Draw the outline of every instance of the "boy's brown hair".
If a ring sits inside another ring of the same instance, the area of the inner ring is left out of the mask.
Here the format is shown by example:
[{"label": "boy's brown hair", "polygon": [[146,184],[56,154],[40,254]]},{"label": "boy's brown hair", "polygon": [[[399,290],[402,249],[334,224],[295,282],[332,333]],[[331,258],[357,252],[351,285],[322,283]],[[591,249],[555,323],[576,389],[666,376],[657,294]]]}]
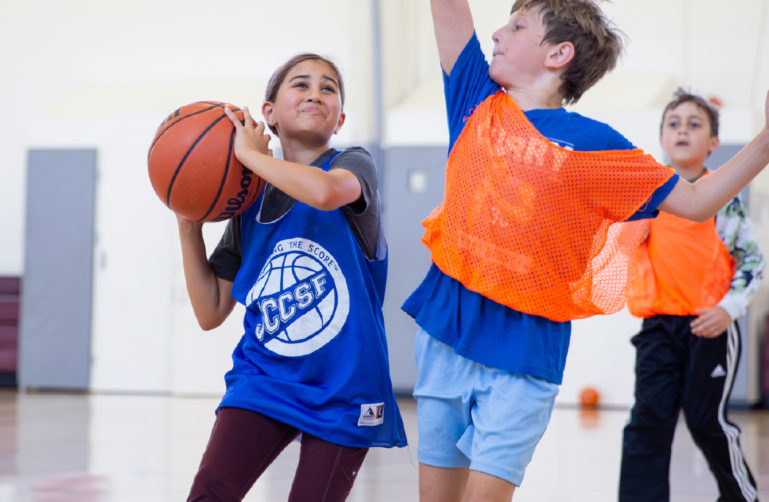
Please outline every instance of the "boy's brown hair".
[{"label": "boy's brown hair", "polygon": [[668,111],[677,107],[686,102],[691,102],[706,114],[710,127],[710,137],[717,137],[719,129],[719,112],[717,108],[713,106],[705,99],[698,95],[679,87],[673,94],[673,98],[666,106],[663,111],[660,126],[660,135],[664,126],[665,117]]},{"label": "boy's brown hair", "polygon": [[574,47],[574,57],[561,75],[562,82],[561,89],[565,104],[576,103],[582,95],[608,72],[614,68],[623,48],[621,32],[603,13],[594,0],[516,0],[510,13],[532,9],[538,10],[546,30],[542,43],[552,43],[571,42]]}]

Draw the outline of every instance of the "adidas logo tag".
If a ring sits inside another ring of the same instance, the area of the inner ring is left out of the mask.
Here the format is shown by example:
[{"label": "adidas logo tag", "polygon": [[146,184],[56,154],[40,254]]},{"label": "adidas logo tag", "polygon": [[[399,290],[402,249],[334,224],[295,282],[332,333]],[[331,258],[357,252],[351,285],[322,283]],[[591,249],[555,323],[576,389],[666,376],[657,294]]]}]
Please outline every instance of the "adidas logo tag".
[{"label": "adidas logo tag", "polygon": [[384,403],[362,404],[361,407],[361,411],[357,426],[375,426],[383,423],[384,409]]},{"label": "adidas logo tag", "polygon": [[723,367],[719,364],[712,370],[711,374],[711,378],[716,378],[723,377],[727,374],[726,373]]}]

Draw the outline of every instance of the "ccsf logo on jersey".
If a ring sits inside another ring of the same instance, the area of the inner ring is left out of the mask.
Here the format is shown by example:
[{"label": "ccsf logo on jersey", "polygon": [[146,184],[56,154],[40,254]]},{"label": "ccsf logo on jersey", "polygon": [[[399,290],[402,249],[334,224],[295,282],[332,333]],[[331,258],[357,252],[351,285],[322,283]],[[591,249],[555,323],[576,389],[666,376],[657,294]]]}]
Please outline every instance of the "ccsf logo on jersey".
[{"label": "ccsf logo on jersey", "polygon": [[338,335],[345,323],[349,310],[349,294],[345,278],[335,258],[324,248],[312,240],[301,238],[278,241],[246,298],[246,306],[252,309],[254,302],[262,314],[255,328],[255,336],[268,349],[283,356],[294,357],[306,355],[318,350]]}]

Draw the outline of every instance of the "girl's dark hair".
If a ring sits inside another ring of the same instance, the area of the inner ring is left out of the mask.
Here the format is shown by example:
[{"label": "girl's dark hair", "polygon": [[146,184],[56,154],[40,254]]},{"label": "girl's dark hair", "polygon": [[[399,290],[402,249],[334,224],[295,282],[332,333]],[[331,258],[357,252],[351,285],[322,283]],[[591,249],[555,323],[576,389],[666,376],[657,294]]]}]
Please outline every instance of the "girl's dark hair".
[{"label": "girl's dark hair", "polygon": [[660,134],[662,134],[665,116],[668,111],[677,107],[686,102],[691,102],[705,113],[708,119],[710,127],[710,137],[717,137],[719,132],[719,112],[717,108],[713,106],[705,99],[698,95],[679,87],[674,93],[671,101],[666,106],[663,111],[660,126]]},{"label": "girl's dark hair", "polygon": [[[274,102],[277,96],[278,91],[290,70],[297,65],[305,61],[312,60],[321,61],[330,67],[338,80],[340,96],[342,105],[344,105],[345,97],[344,85],[341,73],[335,63],[329,59],[314,53],[302,53],[294,56],[287,61],[276,70],[269,79],[266,89],[265,96],[265,101]],[[277,135],[277,130],[274,126],[270,125],[270,130]]]}]

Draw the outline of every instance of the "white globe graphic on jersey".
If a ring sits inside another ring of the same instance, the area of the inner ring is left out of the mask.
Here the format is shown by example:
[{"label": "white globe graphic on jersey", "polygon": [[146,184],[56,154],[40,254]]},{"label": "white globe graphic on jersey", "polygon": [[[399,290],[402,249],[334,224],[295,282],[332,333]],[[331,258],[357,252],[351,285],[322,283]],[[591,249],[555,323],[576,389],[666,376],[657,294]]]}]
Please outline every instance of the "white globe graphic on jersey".
[{"label": "white globe graphic on jersey", "polygon": [[349,310],[349,296],[346,281],[335,258],[321,246],[309,239],[290,239],[278,242],[273,252],[266,262],[246,299],[246,306],[256,303],[262,316],[255,326],[255,335],[267,349],[284,356],[294,357],[309,354],[319,349],[338,335],[345,323]]}]

